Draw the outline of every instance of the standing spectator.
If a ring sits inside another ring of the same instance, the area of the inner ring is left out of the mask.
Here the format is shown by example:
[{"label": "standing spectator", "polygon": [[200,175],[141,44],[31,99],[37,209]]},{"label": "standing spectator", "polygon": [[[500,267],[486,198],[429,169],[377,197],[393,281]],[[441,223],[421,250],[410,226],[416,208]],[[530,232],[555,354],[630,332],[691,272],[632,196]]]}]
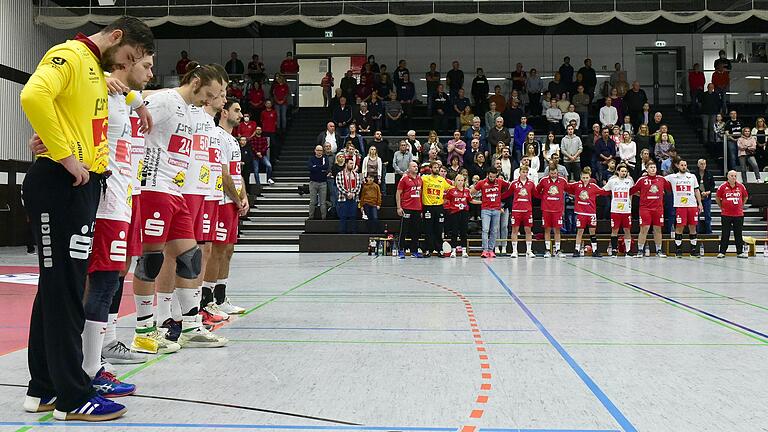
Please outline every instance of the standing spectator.
[{"label": "standing spectator", "polygon": [[399,86],[403,80],[403,76],[407,74],[410,75],[410,73],[408,69],[406,60],[401,59],[398,63],[398,67],[395,69],[393,78],[395,86]]},{"label": "standing spectator", "polygon": [[374,88],[371,94],[370,102],[368,105],[369,110],[371,113],[371,118],[372,126],[374,130],[378,130],[383,129],[384,125],[384,106],[383,99],[379,95],[378,90]]},{"label": "standing spectator", "polygon": [[[583,151],[583,145],[579,136],[575,135],[573,126],[568,126],[566,129],[566,135],[562,138],[559,149],[568,172],[568,177],[570,181],[575,181],[579,172],[581,171],[581,155]],[[551,154],[548,158],[551,159]]]},{"label": "standing spectator", "polygon": [[422,157],[423,152],[423,148],[419,140],[416,139],[416,132],[413,130],[409,130],[406,135],[406,141],[413,156],[415,161],[419,161]]},{"label": "standing spectator", "polygon": [[487,258],[495,258],[495,245],[500,219],[502,189],[510,187],[510,183],[504,180],[497,178],[498,172],[496,168],[490,168],[487,173],[487,178],[480,181],[470,187],[470,194],[480,192],[482,198],[481,209],[482,231],[482,247],[483,251],[480,257]]},{"label": "standing spectator", "polygon": [[360,81],[355,88],[355,98],[358,104],[361,102],[366,102],[370,99],[373,88],[372,83],[372,78],[370,78],[370,74],[364,74],[366,73],[360,75]]},{"label": "standing spectator", "polygon": [[399,151],[394,153],[392,164],[395,174],[395,185],[399,184],[401,178],[408,170],[410,163],[414,161],[413,156],[409,149],[408,143],[404,140],[401,140],[399,146]]},{"label": "standing spectator", "polygon": [[550,101],[550,107],[546,111],[546,117],[548,124],[548,131],[551,131],[557,134],[561,133],[562,126],[561,125],[563,114],[559,107],[557,105],[557,99],[553,98]]},{"label": "standing spectator", "polygon": [[299,65],[297,60],[293,56],[292,52],[288,51],[286,54],[286,58],[281,61],[280,68],[280,73],[284,75],[291,75],[296,76],[299,72]]},{"label": "standing spectator", "polygon": [[401,83],[398,86],[397,97],[401,104],[405,115],[405,120],[406,124],[405,127],[410,127],[411,119],[413,115],[413,104],[415,97],[415,88],[414,83],[410,81],[410,77],[408,73],[402,75]]},{"label": "standing spectator", "polygon": [[467,247],[467,227],[469,219],[469,206],[470,196],[469,189],[465,187],[465,179],[463,175],[457,174],[454,180],[454,187],[446,191],[444,207],[446,215],[446,228],[452,248],[451,257],[454,258],[459,254],[464,258],[468,258]]},{"label": "standing spectator", "polygon": [[724,130],[727,141],[727,166],[731,169],[736,169],[738,159],[739,149],[737,143],[742,134],[743,126],[739,119],[736,111],[732,110],[729,114],[729,118],[725,123]]},{"label": "standing spectator", "polygon": [[723,66],[725,70],[731,71],[732,67],[731,61],[727,58],[726,51],[724,50],[720,50],[718,54],[718,58],[714,61],[714,66],[713,64],[714,69],[716,69],[721,66]]},{"label": "standing spectator", "polygon": [[563,114],[562,123],[563,130],[573,122],[575,131],[580,129],[581,116],[575,112],[575,107],[572,103],[568,105],[567,111]]},{"label": "standing spectator", "polygon": [[354,122],[357,126],[357,131],[363,135],[370,134],[371,130],[373,126],[372,122],[371,113],[368,109],[368,104],[365,102],[361,102],[359,106],[361,108],[354,114],[353,119]]},{"label": "standing spectator", "polygon": [[264,71],[264,67],[263,63],[259,60],[259,56],[255,54],[252,55],[252,60],[248,63],[246,71],[248,75],[252,82],[257,83],[255,82],[262,83],[265,77]]},{"label": "standing spectator", "polygon": [[261,185],[259,175],[263,167],[266,170],[267,182],[271,185],[275,183],[273,177],[272,168],[269,151],[270,150],[271,138],[262,134],[262,128],[257,126],[253,137],[250,142],[253,156],[252,163],[253,170],[255,177],[255,181],[257,185]]},{"label": "standing spectator", "polygon": [[445,132],[449,127],[449,118],[452,111],[451,103],[448,95],[444,91],[443,84],[438,83],[435,92],[432,96],[432,111],[430,111],[433,117],[433,129],[439,132]]},{"label": "standing spectator", "polygon": [[592,66],[592,60],[588,58],[584,60],[584,67],[580,68],[578,72],[582,75],[584,84],[585,86],[585,90],[590,96],[594,96],[594,94],[597,82],[596,73]]},{"label": "standing spectator", "polygon": [[585,130],[589,125],[588,121],[589,119],[589,108],[591,103],[591,99],[589,94],[585,93],[585,89],[583,85],[579,85],[576,87],[577,91],[573,97],[572,102],[575,108],[575,112],[579,114],[580,118],[580,122],[581,130]]},{"label": "standing spectator", "polygon": [[[544,162],[547,164],[551,161],[552,155],[556,154],[560,155],[561,151],[560,148],[560,144],[556,142],[556,138],[553,133],[549,133],[542,147],[541,154],[544,159]],[[566,132],[567,134],[567,127]]]},{"label": "standing spectator", "polygon": [[373,140],[368,143],[368,148],[375,147],[379,158],[381,158],[382,164],[381,177],[382,193],[386,195],[386,180],[387,172],[391,172],[391,163],[393,156],[392,150],[390,148],[390,144],[388,140],[383,138],[382,130],[376,130],[373,135]]},{"label": "standing spectator", "polygon": [[688,83],[690,100],[693,111],[695,113],[700,101],[700,94],[703,93],[706,81],[704,74],[700,69],[700,64],[696,62],[688,73]]},{"label": "standing spectator", "polygon": [[496,102],[491,101],[488,112],[485,113],[485,121],[486,127],[491,128],[495,123],[496,118],[501,116],[501,112],[497,111],[497,107]]},{"label": "standing spectator", "polygon": [[384,102],[387,129],[393,134],[397,134],[401,133],[402,127],[403,108],[394,90],[390,92],[390,97],[388,101]]},{"label": "standing spectator", "polygon": [[381,231],[378,215],[382,202],[382,193],[377,182],[378,178],[374,175],[369,173],[365,176],[365,180],[361,189],[359,206],[361,210],[363,219],[366,220],[368,233],[373,234]]},{"label": "standing spectator", "polygon": [[309,214],[308,220],[315,219],[315,210],[318,205],[320,206],[321,217],[324,221],[327,216],[326,198],[327,190],[327,181],[329,169],[328,161],[324,154],[324,147],[319,145],[314,148],[314,155],[310,157],[307,163],[307,167],[309,170],[309,189],[310,193]]},{"label": "standing spectator", "polygon": [[187,71],[187,66],[190,61],[187,51],[183,50],[180,54],[181,56],[176,65],[175,69],[177,74],[181,76],[185,75]]},{"label": "standing spectator", "polygon": [[270,156],[272,164],[279,161],[281,147],[278,139],[277,138],[277,132],[278,116],[276,111],[272,109],[272,101],[268,99],[265,103],[265,110],[261,112],[261,127],[264,135],[269,138],[270,144]]},{"label": "standing spectator", "polygon": [[[461,129],[461,116],[464,111],[466,107],[470,106],[470,102],[468,98],[465,97],[465,93],[463,87],[455,91],[451,91],[451,98],[453,99],[452,106],[452,115],[456,118],[455,122],[456,124],[455,129]],[[454,71],[452,69],[449,73]]]},{"label": "standing spectator", "polygon": [[486,102],[490,90],[487,77],[486,77],[482,68],[477,68],[476,76],[473,80],[471,88],[471,94],[474,101],[475,111],[479,115],[484,114],[487,109]]},{"label": "standing spectator", "polygon": [[245,71],[245,67],[242,61],[238,59],[238,55],[236,52],[232,52],[230,56],[230,60],[225,64],[225,69],[227,73],[231,76],[238,76],[243,75]]},{"label": "standing spectator", "polygon": [[501,90],[501,86],[497,84],[494,88],[494,94],[488,98],[489,105],[496,103],[495,104],[497,111],[501,112],[505,109],[506,103],[506,98],[502,95]]},{"label": "standing spectator", "polygon": [[411,257],[418,258],[422,257],[418,251],[419,239],[422,230],[421,221],[422,201],[421,197],[422,185],[422,179],[418,174],[419,168],[417,162],[411,161],[406,172],[397,184],[396,201],[397,212],[401,218],[401,229],[399,239],[399,258],[404,260],[406,250],[411,250]]},{"label": "standing spectator", "polygon": [[559,72],[555,72],[554,75],[553,80],[549,82],[547,89],[550,94],[550,98],[555,98],[568,91],[568,87],[561,82],[561,76]]},{"label": "standing spectator", "polygon": [[[449,90],[451,97],[455,97],[459,93],[459,89],[462,89],[464,84],[464,75],[463,71],[459,67],[459,62],[455,60],[452,63],[452,68],[446,75],[446,79]],[[458,97],[464,98],[463,94]]]},{"label": "standing spectator", "polygon": [[380,70],[380,66],[376,63],[374,55],[369,55],[367,59],[367,65],[365,66],[370,66],[370,70],[375,74],[379,74]]},{"label": "standing spectator", "polygon": [[541,96],[544,89],[543,81],[534,67],[530,71],[526,81],[526,85],[525,90],[528,96],[528,102],[527,112],[534,116],[541,114],[540,107],[541,109]]},{"label": "standing spectator", "polygon": [[[565,192],[568,186],[568,182],[558,174],[558,170],[552,168],[552,162],[547,176],[541,179],[536,188],[536,196],[541,199],[541,205],[545,242],[545,251],[544,258],[550,258],[552,255],[550,250],[554,248],[554,255],[558,257],[563,256],[560,250],[561,242],[561,230],[563,222],[563,215],[565,208]],[[554,245],[551,244],[551,231],[554,230]]]},{"label": "standing spectator", "polygon": [[349,133],[343,139],[345,147],[351,143],[354,148],[362,155],[367,154],[367,151],[365,145],[365,141],[363,137],[357,132],[357,126],[354,122],[349,125]]},{"label": "standing spectator", "polygon": [[737,257],[742,258],[748,258],[748,254],[744,252],[743,245],[742,231],[744,218],[743,207],[748,198],[748,193],[744,185],[738,182],[736,171],[732,170],[727,173],[727,181],[718,188],[716,194],[716,201],[721,210],[722,227],[718,258],[724,258],[729,244],[731,230],[733,229],[736,246]]},{"label": "standing spectator", "polygon": [[487,135],[485,131],[481,127],[480,117],[474,116],[472,119],[472,123],[470,128],[466,129],[465,138],[464,137],[465,142],[470,141],[476,132],[479,134],[480,143],[480,147],[484,152],[488,152],[490,148],[487,141]]},{"label": "standing spectator", "polygon": [[261,113],[264,109],[265,101],[265,95],[261,83],[256,83],[256,85],[252,86],[248,92],[247,97],[249,106],[249,110],[248,110],[254,119],[260,119]]},{"label": "standing spectator", "polygon": [[238,142],[240,149],[241,153],[242,171],[242,176],[246,192],[247,193],[251,190],[250,185],[250,175],[253,170],[253,154],[250,146],[246,137],[239,137]]},{"label": "standing spectator", "polygon": [[625,72],[621,71],[618,75],[618,79],[614,86],[617,90],[619,97],[623,98],[630,89],[630,84],[626,81],[626,77]]},{"label": "standing spectator", "polygon": [[558,71],[561,79],[566,85],[570,87],[571,83],[573,83],[574,75],[574,69],[570,62],[570,57],[566,56],[563,60],[563,64],[559,67]]},{"label": "standing spectator", "polygon": [[522,63],[517,63],[515,70],[511,73],[512,85],[512,89],[518,91],[521,95],[526,89],[526,85],[527,75],[523,68]]},{"label": "standing spectator", "polygon": [[726,112],[727,110],[727,102],[726,98],[727,94],[730,84],[730,78],[729,71],[722,62],[716,68],[712,75],[712,82],[715,86],[715,90],[721,98],[721,111]]},{"label": "standing spectator", "polygon": [[380,185],[380,193],[386,193],[384,188],[385,184],[382,180],[384,175],[383,162],[382,158],[378,156],[378,152],[375,146],[370,146],[367,155],[363,160],[361,170],[363,178],[370,176],[374,177],[374,182],[378,185]]},{"label": "standing spectator", "polygon": [[652,135],[656,136],[663,125],[663,116],[661,112],[655,112],[652,121],[648,122],[649,131]]},{"label": "standing spectator", "polygon": [[[510,130],[521,122],[521,118],[526,115],[525,114],[524,110],[520,107],[518,99],[512,99],[510,104],[505,107],[507,108],[503,111],[502,116],[504,119],[505,126],[506,124]],[[493,127],[490,124],[489,127]],[[513,131],[509,133],[513,134]]]},{"label": "standing spectator", "polygon": [[461,139],[461,132],[457,131],[453,131],[453,139],[449,140],[446,146],[446,150],[448,153],[448,157],[447,159],[448,165],[453,165],[454,160],[459,160],[459,166],[464,166],[464,154],[467,150],[467,143]]},{"label": "standing spectator", "polygon": [[611,139],[608,128],[604,127],[601,131],[601,137],[595,144],[597,158],[599,171],[597,174],[599,179],[606,180],[608,179],[607,172],[609,161],[614,160],[616,155],[616,147],[615,142]]},{"label": "standing spectator", "polygon": [[278,129],[280,133],[284,133],[287,127],[287,117],[290,93],[290,89],[282,75],[277,75],[271,89],[272,95],[277,113],[278,123]]},{"label": "standing spectator", "polygon": [[721,102],[720,97],[715,91],[715,85],[710,82],[707,86],[707,91],[703,93],[699,96],[700,104],[700,116],[702,127],[702,142],[705,143],[710,150],[717,150],[715,139],[714,128],[716,121],[716,115],[720,113]]},{"label": "standing spectator", "polygon": [[351,108],[347,104],[347,98],[343,96],[339,98],[339,105],[334,111],[332,117],[339,135],[342,136],[346,136],[349,132],[349,126],[352,120],[352,113]]},{"label": "standing spectator", "polygon": [[326,131],[321,132],[318,136],[316,140],[316,145],[323,145],[326,143],[331,143],[331,150],[334,154],[343,146],[342,142],[342,138],[336,131],[336,127],[335,122],[331,121],[326,124]]},{"label": "standing spectator", "polygon": [[616,108],[612,106],[612,99],[609,97],[605,97],[605,106],[600,109],[599,116],[600,122],[603,127],[611,127],[617,124],[618,120],[618,113]]},{"label": "standing spectator", "polygon": [[513,157],[518,164],[523,154],[523,145],[527,138],[529,133],[534,131],[533,127],[527,124],[527,117],[523,116],[519,125],[514,126],[514,130],[512,134],[514,140]]},{"label": "standing spectator", "polygon": [[394,88],[394,84],[390,74],[386,70],[386,65],[381,65],[377,81],[374,86],[377,87],[381,96],[385,96],[389,95]]},{"label": "standing spectator", "polygon": [[756,140],[757,147],[756,156],[759,167],[765,167],[768,162],[768,153],[767,149],[768,139],[768,128],[764,117],[758,117],[756,120],[755,127],[752,129],[751,134]]},{"label": "standing spectator", "polygon": [[328,71],[322,79],[321,81],[321,85],[323,93],[323,108],[328,106],[333,94],[334,80],[332,72]]},{"label": "standing spectator", "polygon": [[341,171],[343,171],[346,165],[346,157],[344,152],[340,152],[334,156],[334,162],[331,166],[328,176],[327,182],[330,192],[330,210],[335,218],[338,218],[337,206],[339,191],[336,182],[336,178]]},{"label": "standing spectator", "polygon": [[347,159],[343,170],[336,176],[336,184],[339,192],[338,196],[337,211],[339,219],[339,233],[357,233],[357,203],[359,199],[359,193],[362,186],[359,175],[356,171],[356,165],[354,159]]},{"label": "standing spectator", "polygon": [[609,80],[609,84],[611,88],[617,88],[620,81],[620,76],[622,75],[626,76],[626,72],[622,71],[621,64],[617,62],[614,66],[614,71],[610,75]]},{"label": "standing spectator", "polygon": [[632,121],[633,128],[637,130],[641,124],[645,122],[643,117],[644,107],[648,101],[646,93],[641,89],[638,81],[633,81],[631,88],[623,97],[623,105],[625,113],[629,115]]},{"label": "standing spectator", "polygon": [[436,63],[432,62],[434,63],[430,63],[429,70],[425,74],[427,93],[427,111],[432,114],[433,110],[433,101],[435,96],[438,92],[438,88],[440,84],[440,80],[441,76],[440,72],[436,70]]},{"label": "standing spectator", "polygon": [[699,217],[698,232],[704,234],[712,234],[711,217],[711,206],[713,193],[715,192],[715,181],[713,175],[707,169],[707,163],[706,159],[699,159],[697,163],[697,169],[694,173],[698,181],[702,200],[703,212],[703,217]]},{"label": "standing spectator", "polygon": [[567,111],[568,113],[568,108],[571,103],[568,97],[568,93],[564,92],[560,94],[557,102],[557,106],[561,111],[564,115]]},{"label": "standing spectator", "polygon": [[761,182],[760,174],[760,170],[756,161],[755,156],[757,145],[756,138],[751,135],[751,129],[747,127],[742,128],[742,135],[737,139],[738,153],[742,177],[742,182],[747,183],[747,163],[755,174],[757,182]]},{"label": "standing spectator", "polygon": [[489,131],[487,137],[488,142],[492,143],[496,143],[503,142],[505,146],[510,146],[512,138],[509,133],[509,131],[504,125],[504,119],[501,117],[496,117],[494,126],[489,126]]},{"label": "standing spectator", "polygon": [[357,88],[357,81],[352,74],[352,70],[348,70],[345,74],[340,83],[340,87],[342,94],[348,102],[350,101],[354,101],[356,86]]},{"label": "standing spectator", "polygon": [[235,136],[240,137],[244,137],[249,142],[253,139],[256,133],[257,125],[255,121],[251,120],[251,114],[245,113],[241,122],[235,130]]},{"label": "standing spectator", "polygon": [[631,132],[623,131],[621,137],[622,138],[620,142],[617,146],[617,155],[621,163],[627,165],[629,170],[634,170],[637,156],[637,144],[633,141]]}]

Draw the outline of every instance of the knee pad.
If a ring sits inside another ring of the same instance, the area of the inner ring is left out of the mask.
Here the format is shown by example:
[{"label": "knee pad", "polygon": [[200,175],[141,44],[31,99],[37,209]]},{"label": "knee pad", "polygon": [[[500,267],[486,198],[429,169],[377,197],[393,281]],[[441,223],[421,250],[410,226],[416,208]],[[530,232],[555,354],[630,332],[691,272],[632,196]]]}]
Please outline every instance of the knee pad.
[{"label": "knee pad", "polygon": [[176,259],[177,266],[176,271],[177,276],[183,279],[192,280],[196,279],[199,275],[201,271],[202,261],[202,252],[198,246],[195,246],[179,255]]},{"label": "knee pad", "polygon": [[89,286],[84,301],[84,311],[86,320],[101,322],[107,322],[111,303],[116,291],[119,287],[119,274],[115,271],[98,271],[89,275]]},{"label": "knee pad", "polygon": [[163,251],[153,251],[149,252],[144,252],[142,256],[138,258],[136,268],[134,274],[135,277],[145,282],[154,282],[161,270],[164,259]]}]

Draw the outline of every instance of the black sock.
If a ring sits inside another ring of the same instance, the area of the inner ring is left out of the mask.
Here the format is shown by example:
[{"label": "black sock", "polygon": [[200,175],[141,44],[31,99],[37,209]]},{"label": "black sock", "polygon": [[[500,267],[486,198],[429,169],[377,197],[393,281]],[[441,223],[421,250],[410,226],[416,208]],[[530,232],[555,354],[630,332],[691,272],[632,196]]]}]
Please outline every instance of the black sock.
[{"label": "black sock", "polygon": [[210,303],[214,301],[214,295],[212,287],[208,286],[204,283],[202,287],[201,296],[200,307],[203,308],[207,306]]},{"label": "black sock", "polygon": [[214,288],[214,292],[213,292],[216,303],[220,305],[223,304],[226,298],[226,284],[217,284]]},{"label": "black sock", "polygon": [[675,235],[675,244],[677,249],[680,249],[682,246],[682,233],[678,234],[677,232]]},{"label": "black sock", "polygon": [[614,252],[615,251],[618,249],[618,236],[611,236],[610,243],[611,241],[611,248]]},{"label": "black sock", "polygon": [[697,244],[697,234],[695,233],[691,233],[693,234],[689,234],[689,239],[692,246],[696,246]]}]

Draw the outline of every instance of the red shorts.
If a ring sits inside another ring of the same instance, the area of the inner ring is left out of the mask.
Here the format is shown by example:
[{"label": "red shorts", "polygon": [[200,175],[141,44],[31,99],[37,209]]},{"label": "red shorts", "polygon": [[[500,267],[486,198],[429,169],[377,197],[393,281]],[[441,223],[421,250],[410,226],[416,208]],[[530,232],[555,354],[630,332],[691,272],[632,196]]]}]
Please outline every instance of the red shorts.
[{"label": "red shorts", "polygon": [[131,257],[137,256],[141,256],[143,252],[142,244],[141,221],[141,212],[140,199],[141,195],[132,195],[132,210],[131,219],[127,242],[127,255]]},{"label": "red shorts", "polygon": [[545,229],[552,228],[558,229],[562,228],[563,222],[563,218],[561,213],[557,212],[553,212],[543,211],[542,214],[543,224]]},{"label": "red shorts", "polygon": [[200,242],[204,241],[203,234],[203,214],[205,195],[184,194],[183,196],[193,222],[192,226],[196,241]]},{"label": "red shorts", "polygon": [[238,230],[239,217],[236,205],[233,203],[227,203],[219,206],[214,243],[237,244]]},{"label": "red shorts", "polygon": [[88,274],[98,271],[121,271],[125,268],[127,259],[127,249],[130,224],[128,222],[105,219],[96,219],[93,240],[92,250],[89,262]]},{"label": "red shorts", "polygon": [[576,225],[577,229],[585,229],[589,227],[596,227],[597,221],[596,215],[590,215],[576,214]]},{"label": "red shorts", "polygon": [[643,209],[641,208],[639,212],[639,222],[641,226],[662,226],[664,222],[663,211],[662,209],[657,210]]},{"label": "red shorts", "polygon": [[676,225],[698,225],[698,207],[675,207],[676,219]]},{"label": "red shorts", "polygon": [[219,201],[208,200],[204,202],[203,211],[203,218],[202,222],[203,230],[202,230],[204,242],[212,242],[215,237],[215,227],[218,221],[219,207]]},{"label": "red shorts", "polygon": [[520,226],[521,227],[533,227],[533,218],[532,211],[516,212],[510,212],[511,216],[511,225],[516,227]]},{"label": "red shorts", "polygon": [[165,193],[150,191],[142,191],[141,220],[143,242],[149,244],[160,243],[180,239],[195,239],[192,224],[192,218],[189,212],[184,198]]},{"label": "red shorts", "polygon": [[627,213],[611,213],[611,226],[612,230],[631,229],[631,214]]}]

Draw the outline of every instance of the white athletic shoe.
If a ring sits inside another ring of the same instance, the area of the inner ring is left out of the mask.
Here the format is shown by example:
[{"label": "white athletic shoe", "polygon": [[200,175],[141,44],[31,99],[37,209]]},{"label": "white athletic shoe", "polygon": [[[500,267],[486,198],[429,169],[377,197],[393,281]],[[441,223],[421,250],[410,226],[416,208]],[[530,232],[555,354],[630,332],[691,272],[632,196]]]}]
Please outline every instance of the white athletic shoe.
[{"label": "white athletic shoe", "polygon": [[218,306],[219,310],[229,315],[237,315],[242,314],[246,311],[243,307],[236,306],[231,303],[229,298],[227,297],[223,303]]},{"label": "white athletic shoe", "polygon": [[657,257],[662,258],[667,258],[667,255],[662,251],[658,251],[656,255]]},{"label": "white athletic shoe", "polygon": [[526,257],[529,258],[536,258],[535,252],[534,254],[530,249],[528,252],[527,250]]},{"label": "white athletic shoe", "polygon": [[272,179],[268,179],[267,181],[269,185],[271,185],[275,184],[275,181]]},{"label": "white athletic shoe", "polygon": [[748,259],[748,254],[744,252],[737,254],[737,258]]},{"label": "white athletic shoe", "polygon": [[462,249],[462,258],[467,258],[469,257],[467,249]]},{"label": "white athletic shoe", "polygon": [[558,258],[564,258],[565,256],[565,255],[562,251],[558,250],[557,252],[556,250],[555,256]]},{"label": "white athletic shoe", "polygon": [[507,248],[505,245],[504,247],[500,247],[500,253],[502,254],[506,254],[507,252]]},{"label": "white athletic shoe", "polygon": [[544,253],[543,258],[551,258],[552,254],[551,256],[550,250],[549,252],[548,250]]},{"label": "white athletic shoe", "polygon": [[146,362],[148,358],[146,355],[135,352],[133,352],[126,347],[122,342],[115,340],[110,344],[102,348],[102,359],[106,362],[112,364],[137,364]]},{"label": "white athletic shoe", "polygon": [[452,249],[451,252],[450,257],[452,258],[456,258],[457,254],[456,253],[456,249]]},{"label": "white athletic shoe", "polygon": [[229,314],[225,311],[221,309],[219,305],[218,306],[215,302],[211,302],[203,309],[212,315],[216,315],[220,316],[223,320],[228,320],[229,318]]},{"label": "white athletic shoe", "polygon": [[718,253],[716,257],[717,258],[721,259],[724,258],[725,258],[725,254],[721,253]]},{"label": "white athletic shoe", "polygon": [[518,258],[518,254],[516,249],[512,249],[512,251],[510,255],[510,258]]},{"label": "white athletic shoe", "polygon": [[229,339],[218,336],[206,329],[202,324],[201,316],[197,315],[194,322],[182,321],[182,332],[179,338],[179,344],[185,348],[214,348],[226,346]]}]

